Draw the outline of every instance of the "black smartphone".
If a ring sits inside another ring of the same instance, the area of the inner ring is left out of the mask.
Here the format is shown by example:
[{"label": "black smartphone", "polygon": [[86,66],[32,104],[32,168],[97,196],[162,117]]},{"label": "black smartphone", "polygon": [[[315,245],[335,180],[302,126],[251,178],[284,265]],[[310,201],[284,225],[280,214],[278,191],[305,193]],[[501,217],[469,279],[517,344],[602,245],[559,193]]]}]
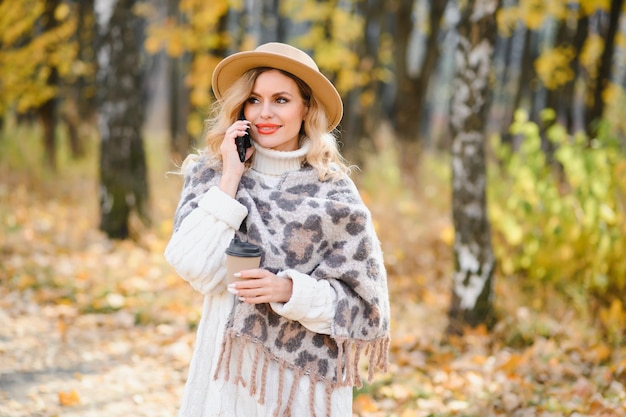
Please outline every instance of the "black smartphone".
[{"label": "black smartphone", "polygon": [[[239,136],[235,139],[239,158],[242,163],[245,162],[246,153],[246,149],[252,146],[250,136],[248,131],[246,131],[246,134],[242,136]],[[239,116],[239,120],[245,120],[243,109],[242,109]]]}]

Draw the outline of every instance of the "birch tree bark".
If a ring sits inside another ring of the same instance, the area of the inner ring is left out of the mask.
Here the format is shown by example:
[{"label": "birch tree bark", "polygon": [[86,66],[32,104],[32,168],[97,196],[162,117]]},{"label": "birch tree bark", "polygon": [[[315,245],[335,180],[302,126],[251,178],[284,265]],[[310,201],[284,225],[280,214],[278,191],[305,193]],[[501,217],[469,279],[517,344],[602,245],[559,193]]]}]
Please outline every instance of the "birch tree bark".
[{"label": "birch tree bark", "polygon": [[129,222],[132,211],[136,211],[142,220],[148,222],[148,188],[145,155],[142,139],[141,130],[144,120],[144,77],[141,59],[141,37],[143,21],[133,12],[136,0],[95,0],[95,7],[98,32],[97,56],[98,60],[97,87],[98,123],[101,140],[100,157],[100,205],[101,209],[100,228],[111,238],[123,239],[129,237]]},{"label": "birch tree bark", "polygon": [[495,261],[491,245],[490,228],[486,204],[486,177],[485,132],[488,104],[492,56],[496,33],[495,13],[499,5],[498,0],[470,0],[465,3],[458,26],[458,42],[456,52],[456,72],[450,110],[450,120],[452,139],[453,220],[455,229],[454,251],[455,269],[453,276],[452,298],[449,314],[448,333],[461,333],[465,325],[476,326],[483,323],[490,325],[493,318],[493,276]]}]

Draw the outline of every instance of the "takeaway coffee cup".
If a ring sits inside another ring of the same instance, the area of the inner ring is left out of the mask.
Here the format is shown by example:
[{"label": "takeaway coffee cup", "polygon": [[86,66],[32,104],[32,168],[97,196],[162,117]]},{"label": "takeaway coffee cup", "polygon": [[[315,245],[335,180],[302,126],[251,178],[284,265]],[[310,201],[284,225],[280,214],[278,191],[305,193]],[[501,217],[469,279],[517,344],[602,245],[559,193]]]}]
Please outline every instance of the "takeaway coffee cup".
[{"label": "takeaway coffee cup", "polygon": [[260,259],[262,254],[262,250],[259,246],[246,242],[242,242],[236,236],[231,242],[229,246],[226,250],[226,260],[227,276],[226,274],[227,285],[238,280],[234,276],[234,274],[242,270],[258,268],[260,264]]}]

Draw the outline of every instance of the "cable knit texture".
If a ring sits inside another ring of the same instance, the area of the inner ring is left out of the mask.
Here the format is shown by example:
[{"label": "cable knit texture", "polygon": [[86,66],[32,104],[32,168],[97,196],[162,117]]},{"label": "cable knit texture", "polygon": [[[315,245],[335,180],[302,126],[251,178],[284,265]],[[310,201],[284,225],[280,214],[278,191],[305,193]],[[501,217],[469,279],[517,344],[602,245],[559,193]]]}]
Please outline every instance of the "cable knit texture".
[{"label": "cable knit texture", "polygon": [[[309,167],[283,172],[272,187],[252,168],[242,178],[235,202],[218,190],[219,172],[208,165],[207,158],[200,158],[187,176],[175,221],[175,231],[166,250],[166,258],[193,287],[206,295],[196,346],[180,415],[191,416],[288,415],[350,416],[351,386],[362,384],[358,372],[358,360],[363,352],[369,356],[370,379],[375,368],[386,369],[389,338],[389,308],[386,279],[379,243],[374,232],[370,216],[352,182],[346,177],[334,182],[320,182],[315,171]],[[235,233],[241,238],[264,247],[261,266],[293,281],[293,293],[290,302],[255,305],[242,303],[223,291],[225,249]],[[213,412],[206,404],[206,392],[219,392]],[[256,408],[246,406],[238,390],[246,390],[249,398],[256,400]],[[207,239],[208,228],[214,233],[214,239]],[[235,232],[245,217],[245,227]],[[214,380],[205,377],[210,370]]]}]

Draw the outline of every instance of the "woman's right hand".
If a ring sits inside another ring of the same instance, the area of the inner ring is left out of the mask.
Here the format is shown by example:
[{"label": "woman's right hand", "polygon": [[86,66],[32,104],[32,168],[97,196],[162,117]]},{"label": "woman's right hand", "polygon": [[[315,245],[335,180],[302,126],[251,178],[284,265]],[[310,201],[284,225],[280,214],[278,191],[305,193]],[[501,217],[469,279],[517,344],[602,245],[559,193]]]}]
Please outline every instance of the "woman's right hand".
[{"label": "woman's right hand", "polygon": [[[250,122],[246,120],[237,120],[227,129],[223,140],[220,149],[223,164],[222,171],[222,175],[219,186],[222,191],[234,198],[236,194],[241,177],[245,169],[245,165],[240,161],[235,141],[236,138],[244,135],[249,128]],[[254,147],[251,147],[246,150],[246,160],[251,156],[254,151]]]}]

